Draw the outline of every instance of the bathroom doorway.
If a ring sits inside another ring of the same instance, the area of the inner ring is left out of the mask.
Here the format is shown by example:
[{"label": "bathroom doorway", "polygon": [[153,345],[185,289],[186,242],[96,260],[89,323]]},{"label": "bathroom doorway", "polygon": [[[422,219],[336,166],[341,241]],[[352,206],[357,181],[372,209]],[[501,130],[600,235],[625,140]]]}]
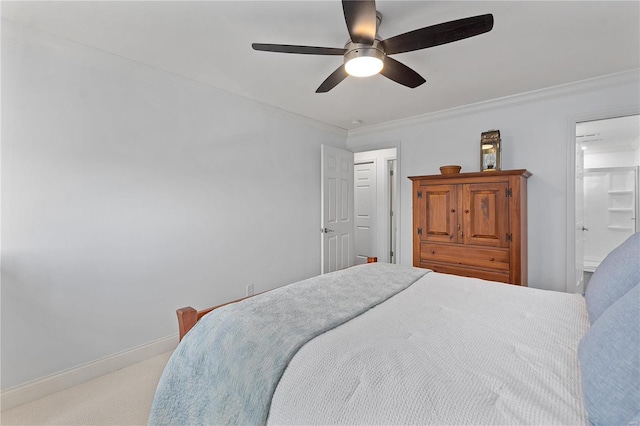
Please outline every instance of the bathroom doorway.
[{"label": "bathroom doorway", "polygon": [[396,263],[398,258],[397,217],[399,212],[398,191],[398,180],[397,147],[354,153],[354,186],[355,264],[367,263],[367,257],[376,257],[379,262]]},{"label": "bathroom doorway", "polygon": [[584,292],[593,273],[607,254],[639,229],[638,171],[640,164],[640,115],[630,115],[628,116],[581,122],[576,124],[576,264],[577,283],[583,278],[579,291]]}]

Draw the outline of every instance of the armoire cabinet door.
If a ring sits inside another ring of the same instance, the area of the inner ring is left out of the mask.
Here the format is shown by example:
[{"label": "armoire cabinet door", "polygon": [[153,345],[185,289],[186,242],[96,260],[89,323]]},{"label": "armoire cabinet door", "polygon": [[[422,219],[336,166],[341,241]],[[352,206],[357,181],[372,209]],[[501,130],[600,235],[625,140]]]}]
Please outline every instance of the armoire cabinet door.
[{"label": "armoire cabinet door", "polygon": [[457,205],[457,185],[427,185],[421,186],[423,201],[424,227],[421,240],[431,242],[458,242],[457,235],[458,237]]},{"label": "armoire cabinet door", "polygon": [[464,244],[483,245],[497,247],[509,247],[509,205],[508,201],[509,193],[509,182],[497,182],[495,183],[474,183],[462,185],[463,233]]}]

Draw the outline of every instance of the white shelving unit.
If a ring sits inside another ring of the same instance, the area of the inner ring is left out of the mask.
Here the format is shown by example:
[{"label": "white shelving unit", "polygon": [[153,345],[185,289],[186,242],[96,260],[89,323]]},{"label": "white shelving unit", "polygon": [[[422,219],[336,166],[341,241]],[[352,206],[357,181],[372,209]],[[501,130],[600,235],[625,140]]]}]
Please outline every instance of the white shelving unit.
[{"label": "white shelving unit", "polygon": [[638,195],[638,167],[616,167],[610,168],[584,169],[585,195],[585,227],[589,230],[585,233],[584,260],[585,271],[594,270],[608,253],[638,229]]}]

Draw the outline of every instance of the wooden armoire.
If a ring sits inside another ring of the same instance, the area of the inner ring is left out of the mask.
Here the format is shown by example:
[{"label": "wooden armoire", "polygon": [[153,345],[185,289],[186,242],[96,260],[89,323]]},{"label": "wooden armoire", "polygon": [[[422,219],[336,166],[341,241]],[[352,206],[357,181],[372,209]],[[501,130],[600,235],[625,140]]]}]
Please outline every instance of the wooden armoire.
[{"label": "wooden armoire", "polygon": [[531,175],[526,169],[515,170],[408,177],[413,181],[413,265],[439,272],[472,277],[526,286],[527,282],[527,178]]}]

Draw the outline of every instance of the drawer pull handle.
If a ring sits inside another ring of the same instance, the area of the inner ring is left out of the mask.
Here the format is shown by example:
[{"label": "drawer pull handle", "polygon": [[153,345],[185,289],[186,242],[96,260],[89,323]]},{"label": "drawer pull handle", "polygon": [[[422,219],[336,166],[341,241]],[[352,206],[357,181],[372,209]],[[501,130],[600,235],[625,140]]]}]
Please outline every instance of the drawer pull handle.
[{"label": "drawer pull handle", "polygon": [[464,210],[465,213],[469,213],[469,210]]},{"label": "drawer pull handle", "polygon": [[451,213],[455,213],[455,209],[451,209]]},{"label": "drawer pull handle", "polygon": [[488,259],[491,261],[492,261],[496,260],[493,258]]},{"label": "drawer pull handle", "polygon": [[432,251],[432,255],[433,254],[437,253],[434,251],[436,250]]}]

